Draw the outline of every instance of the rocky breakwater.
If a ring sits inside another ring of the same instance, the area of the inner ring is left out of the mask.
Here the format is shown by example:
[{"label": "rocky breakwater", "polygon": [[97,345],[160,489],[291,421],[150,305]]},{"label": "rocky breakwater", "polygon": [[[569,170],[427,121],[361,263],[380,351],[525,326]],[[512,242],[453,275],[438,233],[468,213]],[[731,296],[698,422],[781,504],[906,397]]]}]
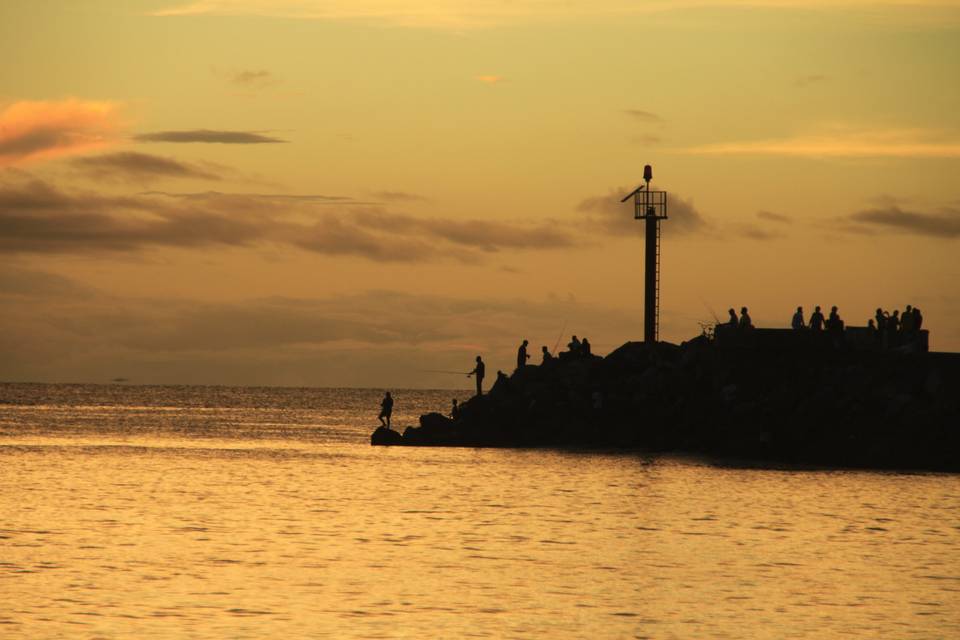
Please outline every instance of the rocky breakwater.
[{"label": "rocky breakwater", "polygon": [[374,445],[503,447],[596,447],[684,452],[747,460],[815,465],[960,471],[960,354],[855,351],[826,346],[819,348],[722,348],[702,337],[680,345],[628,343],[603,358],[592,356],[556,360],[545,365],[527,367],[497,381],[488,394],[465,402],[456,421],[434,412],[420,417],[420,425],[399,433],[380,428],[370,438]]}]

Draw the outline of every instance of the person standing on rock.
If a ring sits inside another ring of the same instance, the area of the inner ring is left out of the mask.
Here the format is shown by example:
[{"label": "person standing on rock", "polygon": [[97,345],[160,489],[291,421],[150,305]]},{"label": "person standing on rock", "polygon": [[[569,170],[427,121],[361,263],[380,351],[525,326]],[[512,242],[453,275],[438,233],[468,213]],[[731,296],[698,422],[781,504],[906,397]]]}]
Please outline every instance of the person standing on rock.
[{"label": "person standing on rock", "polygon": [[391,416],[394,402],[390,392],[387,391],[381,403],[381,411],[378,417],[382,425],[389,429],[391,426]]},{"label": "person standing on rock", "polygon": [[467,374],[468,377],[475,376],[477,393],[476,392],[477,397],[482,395],[482,383],[485,373],[485,365],[479,355],[476,358],[476,365],[473,371]]},{"label": "person standing on rock", "polygon": [[530,359],[530,356],[527,352],[528,340],[524,339],[522,343],[518,349],[517,356],[517,370],[523,369],[526,365],[526,361]]},{"label": "person standing on rock", "polygon": [[795,314],[792,319],[792,329],[800,331],[806,328],[806,324],[804,318],[803,310],[802,306],[798,306]]}]

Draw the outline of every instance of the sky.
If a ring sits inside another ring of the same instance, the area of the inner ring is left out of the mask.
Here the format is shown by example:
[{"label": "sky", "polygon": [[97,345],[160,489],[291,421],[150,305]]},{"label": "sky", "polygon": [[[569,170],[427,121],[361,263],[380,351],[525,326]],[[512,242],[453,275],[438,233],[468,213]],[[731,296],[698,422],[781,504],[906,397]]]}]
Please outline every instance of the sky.
[{"label": "sky", "polygon": [[660,338],[678,343],[696,336],[730,307],[747,306],[758,327],[788,327],[794,308],[837,305],[848,326],[864,325],[876,308],[921,307],[934,351],[960,350],[960,0],[568,0],[410,1],[368,0],[6,0],[0,11],[0,381],[107,383],[119,377],[134,383],[467,388],[469,379],[440,371],[468,371],[481,353],[490,371],[511,370],[519,341],[562,348],[573,334],[587,337],[601,355],[643,335],[643,226],[619,200],[641,183],[645,163],[654,166],[653,188],[667,190],[669,219],[663,222]]}]

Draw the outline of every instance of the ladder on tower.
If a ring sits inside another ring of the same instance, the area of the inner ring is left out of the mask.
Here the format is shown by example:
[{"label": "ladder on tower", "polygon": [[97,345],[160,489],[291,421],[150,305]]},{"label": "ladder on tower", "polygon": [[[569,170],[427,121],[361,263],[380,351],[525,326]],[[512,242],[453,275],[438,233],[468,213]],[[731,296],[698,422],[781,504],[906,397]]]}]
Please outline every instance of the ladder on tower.
[{"label": "ladder on tower", "polygon": [[661,249],[661,227],[660,220],[657,220],[656,229],[657,238],[656,247],[656,271],[655,294],[655,331],[654,333],[655,341],[659,342],[660,308],[660,275],[661,271],[660,267]]}]

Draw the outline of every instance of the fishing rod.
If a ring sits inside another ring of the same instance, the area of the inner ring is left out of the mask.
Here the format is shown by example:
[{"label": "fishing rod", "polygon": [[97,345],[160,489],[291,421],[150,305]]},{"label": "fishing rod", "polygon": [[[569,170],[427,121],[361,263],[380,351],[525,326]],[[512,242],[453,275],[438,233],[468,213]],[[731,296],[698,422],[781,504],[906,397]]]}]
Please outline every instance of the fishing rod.
[{"label": "fishing rod", "polygon": [[438,373],[448,374],[465,375],[469,375],[469,373],[460,371],[440,370],[421,369],[417,371],[421,372]]},{"label": "fishing rod", "polygon": [[558,337],[553,349],[552,353],[555,354],[557,353],[557,349],[562,338],[567,325],[567,319],[565,319]]}]

